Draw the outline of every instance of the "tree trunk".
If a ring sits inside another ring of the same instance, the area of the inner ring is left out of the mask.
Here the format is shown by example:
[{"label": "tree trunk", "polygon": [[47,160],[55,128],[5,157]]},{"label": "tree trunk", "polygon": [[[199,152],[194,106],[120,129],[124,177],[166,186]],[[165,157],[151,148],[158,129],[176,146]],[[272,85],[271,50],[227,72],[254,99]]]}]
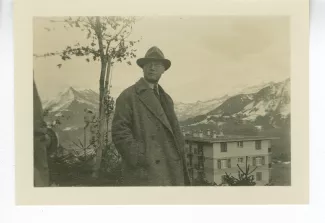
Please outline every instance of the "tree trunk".
[{"label": "tree trunk", "polygon": [[99,113],[98,118],[99,116],[98,131],[98,145],[96,153],[95,166],[94,165],[93,177],[98,178],[101,164],[102,157],[102,153],[104,146],[104,138],[105,134],[102,134],[106,131],[104,130],[105,126],[105,115],[103,103],[104,102],[105,88],[105,74],[107,62],[106,59],[104,52],[103,40],[102,35],[100,18],[96,16],[96,34],[98,38],[98,42],[99,46],[101,62],[101,70],[99,84]]},{"label": "tree trunk", "polygon": [[[103,106],[105,90],[104,87],[104,79],[102,78],[100,78],[99,85],[100,83],[99,103],[99,114],[98,133],[98,145],[96,153],[96,161],[93,174],[93,177],[97,178],[99,175],[99,171],[101,163],[102,156],[102,152],[105,145],[104,140],[105,134],[105,117],[104,106]],[[105,76],[106,64],[102,64],[101,72],[101,76],[102,76],[103,72]]]},{"label": "tree trunk", "polygon": [[[107,56],[106,74],[105,81],[105,95],[109,95],[110,94],[109,89],[109,83],[110,85],[109,80],[110,76],[111,62],[111,57]],[[110,114],[105,114],[106,120],[106,127],[105,136],[107,140],[107,144],[108,144],[109,136],[109,119]]]}]

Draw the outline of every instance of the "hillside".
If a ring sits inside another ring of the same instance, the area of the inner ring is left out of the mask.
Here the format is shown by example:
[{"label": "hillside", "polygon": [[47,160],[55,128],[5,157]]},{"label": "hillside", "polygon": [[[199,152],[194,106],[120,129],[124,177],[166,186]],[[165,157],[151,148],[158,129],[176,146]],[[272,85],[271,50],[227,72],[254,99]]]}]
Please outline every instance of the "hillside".
[{"label": "hillside", "polygon": [[198,101],[194,103],[188,103],[176,102],[175,105],[175,111],[178,117],[181,121],[188,119],[188,118],[197,116],[203,114],[205,114],[212,110],[221,104],[227,99],[230,97],[226,95],[219,98],[212,99],[207,101]]},{"label": "hillside", "polygon": [[270,85],[273,82],[268,82],[270,83],[262,83],[258,85],[248,86],[241,88],[234,89],[226,94],[222,96],[216,97],[212,99],[204,101],[199,101],[192,103],[175,102],[175,111],[180,121],[184,121],[187,119],[206,114],[211,111],[215,109],[225,101],[233,96],[240,95],[253,94],[257,92],[265,87]]},{"label": "hillside", "polygon": [[97,93],[89,89],[77,90],[71,87],[59,93],[56,97],[51,100],[44,102],[43,107],[48,113],[45,118],[46,122],[50,124],[58,123],[55,128],[55,129],[59,136],[61,145],[66,148],[75,148],[75,144],[78,140],[83,138],[84,129],[83,129],[85,125],[84,120],[85,115],[90,111],[96,112],[98,108],[99,97]]},{"label": "hillside", "polygon": [[[209,129],[218,131],[223,130],[224,134],[247,135],[255,135],[276,136],[281,138],[277,141],[274,141],[275,154],[278,155],[282,153],[290,154],[290,79],[286,79],[285,81],[274,83],[273,82],[240,90],[237,90],[238,94],[227,95],[207,101],[199,101],[195,103],[175,103],[175,110],[180,120],[181,126],[186,129]],[[98,108],[98,94],[92,90],[87,89],[79,90],[70,87],[57,95],[54,99],[44,102],[43,106],[48,112],[46,119],[47,123],[60,122],[56,129],[60,137],[60,143],[66,148],[74,148],[75,146],[72,140],[75,141],[83,137],[84,117],[89,110],[96,112]]]},{"label": "hillside", "polygon": [[222,130],[226,134],[255,135],[275,136],[281,138],[274,141],[274,152],[275,156],[281,155],[281,153],[290,154],[290,113],[290,79],[281,82],[268,84],[255,93],[241,94],[235,95],[226,99],[223,103],[219,104],[212,110],[204,114],[189,118],[180,122],[182,127],[188,130],[191,129],[211,129],[219,131]]}]

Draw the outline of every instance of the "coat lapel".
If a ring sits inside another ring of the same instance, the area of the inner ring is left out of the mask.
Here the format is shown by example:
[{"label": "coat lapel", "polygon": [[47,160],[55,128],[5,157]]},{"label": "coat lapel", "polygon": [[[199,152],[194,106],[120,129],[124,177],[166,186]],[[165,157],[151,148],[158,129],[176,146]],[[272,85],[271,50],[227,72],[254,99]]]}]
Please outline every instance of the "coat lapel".
[{"label": "coat lapel", "polygon": [[[186,166],[184,150],[179,147],[183,146],[179,144],[178,140],[182,140],[178,137],[181,133],[178,127],[178,123],[177,118],[170,101],[168,99],[164,91],[160,86],[159,91],[161,94],[162,100],[162,104],[159,102],[153,92],[142,77],[136,84],[136,89],[139,99],[154,116],[170,131],[173,136],[177,146],[177,152],[181,155],[181,159],[183,164],[186,184],[190,185],[191,183],[188,170]],[[170,117],[169,121],[166,115]],[[182,151],[181,153],[180,148]]]},{"label": "coat lapel", "polygon": [[144,81],[142,77],[136,84],[137,88],[137,92],[140,100],[155,117],[160,120],[165,127],[172,133],[173,133],[171,126],[163,109],[160,103],[157,99],[152,90]]}]

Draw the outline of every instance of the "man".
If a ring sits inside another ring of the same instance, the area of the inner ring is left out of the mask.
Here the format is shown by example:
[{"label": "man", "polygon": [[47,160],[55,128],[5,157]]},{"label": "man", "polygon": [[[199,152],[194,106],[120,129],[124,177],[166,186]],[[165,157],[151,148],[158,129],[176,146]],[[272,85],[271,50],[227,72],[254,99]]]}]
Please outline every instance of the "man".
[{"label": "man", "polygon": [[175,113],[172,99],[162,88],[158,83],[163,73],[170,68],[171,62],[165,58],[161,50],[157,47],[153,47],[148,50],[144,58],[137,59],[137,63],[143,70],[144,77],[136,83],[122,92],[116,101],[116,107],[112,125],[112,139],[123,160],[123,184],[131,186],[174,186],[189,185],[190,183],[184,152],[184,140]]}]

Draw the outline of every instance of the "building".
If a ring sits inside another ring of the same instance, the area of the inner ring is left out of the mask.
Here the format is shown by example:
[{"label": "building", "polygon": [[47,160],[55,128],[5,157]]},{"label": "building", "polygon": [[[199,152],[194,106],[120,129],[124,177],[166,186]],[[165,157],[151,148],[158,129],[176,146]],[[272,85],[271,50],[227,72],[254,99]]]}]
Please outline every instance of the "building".
[{"label": "building", "polygon": [[202,131],[195,131],[190,133],[186,133],[183,131],[185,138],[185,148],[187,160],[187,165],[192,179],[204,179],[211,183],[223,184],[226,173],[238,179],[239,173],[239,169],[237,163],[244,171],[246,166],[246,159],[251,171],[256,167],[258,168],[251,174],[254,178],[256,185],[264,185],[270,182],[272,165],[271,160],[272,149],[271,144],[273,137],[251,136],[228,136],[207,130],[205,133]]}]

